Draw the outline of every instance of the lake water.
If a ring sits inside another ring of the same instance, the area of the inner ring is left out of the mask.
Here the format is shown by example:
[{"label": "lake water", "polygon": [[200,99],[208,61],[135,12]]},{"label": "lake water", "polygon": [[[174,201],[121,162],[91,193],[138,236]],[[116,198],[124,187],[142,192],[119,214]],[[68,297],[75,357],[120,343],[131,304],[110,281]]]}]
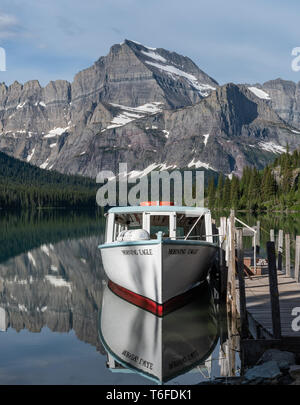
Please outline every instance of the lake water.
[{"label": "lake water", "polygon": [[[213,294],[208,287],[184,306],[162,318],[158,318],[114,295],[107,287],[98,245],[104,241],[105,219],[97,212],[72,212],[45,210],[41,211],[14,213],[0,211],[0,384],[153,384],[152,367],[161,362],[164,377],[168,384],[193,384],[226,374],[226,321]],[[293,235],[300,232],[300,216],[290,217],[260,216],[261,224],[267,234],[270,227],[288,229]],[[132,357],[136,352],[135,362],[139,361],[142,366],[129,368],[121,362],[118,350]],[[253,226],[258,218],[243,215],[241,219]]]}]

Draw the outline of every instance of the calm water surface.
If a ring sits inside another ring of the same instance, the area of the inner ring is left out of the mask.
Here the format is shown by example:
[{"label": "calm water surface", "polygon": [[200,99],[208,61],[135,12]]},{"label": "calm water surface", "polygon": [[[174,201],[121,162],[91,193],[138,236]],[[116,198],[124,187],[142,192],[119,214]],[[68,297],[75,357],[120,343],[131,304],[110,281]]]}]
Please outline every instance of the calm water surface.
[{"label": "calm water surface", "polygon": [[[18,213],[0,212],[0,384],[154,384],[151,368],[160,364],[164,378],[168,384],[192,384],[226,374],[226,355],[220,349],[226,339],[226,326],[219,307],[209,289],[186,305],[163,318],[158,318],[120,299],[107,288],[98,245],[103,242],[105,225],[103,217],[95,212],[38,211]],[[300,229],[300,216],[283,218],[265,217],[259,218],[267,233],[270,227],[287,229],[296,234]],[[129,368],[119,360],[124,350],[130,354],[138,353],[146,361],[143,366]],[[240,217],[252,225],[256,223],[256,217]]]}]

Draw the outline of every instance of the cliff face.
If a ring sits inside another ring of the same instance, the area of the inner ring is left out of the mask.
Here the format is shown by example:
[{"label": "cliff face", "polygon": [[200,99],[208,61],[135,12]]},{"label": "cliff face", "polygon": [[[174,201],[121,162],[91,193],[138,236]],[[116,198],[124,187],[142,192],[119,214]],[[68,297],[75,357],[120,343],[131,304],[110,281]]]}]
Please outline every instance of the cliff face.
[{"label": "cliff face", "polygon": [[166,146],[163,158],[166,164],[171,164],[172,157],[180,167],[206,167],[227,173],[234,172],[241,175],[243,167],[249,164],[261,167],[267,163],[275,154],[284,152],[287,141],[294,146],[299,145],[299,137],[287,123],[280,118],[265,101],[257,97],[244,85],[229,84],[220,87],[208,97],[192,107],[171,112],[166,112],[166,127],[170,134]]},{"label": "cliff face", "polygon": [[287,81],[280,79],[272,80],[267,82],[262,85],[262,88],[270,95],[271,101],[270,103],[272,107],[278,114],[282,118],[289,123],[297,128],[300,128],[300,82],[296,83],[291,81]]},{"label": "cliff face", "polygon": [[152,104],[148,112],[146,106],[139,109],[118,107],[107,104],[99,103],[87,118],[81,131],[77,129],[69,135],[56,160],[53,167],[60,171],[95,176],[100,170],[110,169],[118,173],[118,162],[127,162],[129,171],[141,171],[150,167],[204,168],[223,172],[240,174],[245,165],[250,164],[262,167],[277,153],[284,153],[287,141],[292,149],[299,144],[299,136],[294,129],[278,116],[267,103],[254,95],[247,87],[230,84],[218,88],[198,103],[188,107],[174,110],[161,109],[161,104]]},{"label": "cliff face", "polygon": [[72,84],[61,80],[51,82],[43,89],[36,80],[22,85],[16,82],[8,87],[1,83],[0,90],[0,150],[15,157],[48,170],[55,169],[65,173],[77,173],[93,177],[102,169],[117,171],[119,162],[127,162],[129,170],[141,171],[148,167],[206,167],[228,174],[232,172],[239,174],[246,164],[261,166],[274,157],[275,153],[283,153],[288,142],[291,150],[299,146],[299,85],[278,80],[255,86],[237,85],[230,84],[222,86],[202,71],[188,58],[160,48],[149,48],[132,41],[125,40],[122,44],[112,46],[108,55],[99,59],[94,65],[76,75]]}]

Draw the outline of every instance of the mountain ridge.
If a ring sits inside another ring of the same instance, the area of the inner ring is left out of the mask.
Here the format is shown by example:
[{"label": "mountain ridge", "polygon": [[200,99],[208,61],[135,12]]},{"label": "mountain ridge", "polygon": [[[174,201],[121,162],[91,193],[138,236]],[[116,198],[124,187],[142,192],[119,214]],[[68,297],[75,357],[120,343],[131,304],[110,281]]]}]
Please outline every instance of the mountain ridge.
[{"label": "mountain ridge", "polygon": [[142,173],[150,167],[204,168],[240,175],[245,165],[253,165],[259,168],[285,151],[287,142],[292,150],[300,146],[300,106],[298,91],[299,86],[279,79],[255,85],[229,83],[222,86],[204,72],[189,58],[161,48],[151,48],[127,39],[121,44],[113,45],[107,55],[101,57],[91,66],[77,73],[72,83],[62,80],[51,81],[43,88],[36,79],[22,85],[16,81],[10,87],[0,84],[0,150],[9,155],[45,169],[93,177],[101,170],[117,170],[118,162],[127,162],[129,171]]}]

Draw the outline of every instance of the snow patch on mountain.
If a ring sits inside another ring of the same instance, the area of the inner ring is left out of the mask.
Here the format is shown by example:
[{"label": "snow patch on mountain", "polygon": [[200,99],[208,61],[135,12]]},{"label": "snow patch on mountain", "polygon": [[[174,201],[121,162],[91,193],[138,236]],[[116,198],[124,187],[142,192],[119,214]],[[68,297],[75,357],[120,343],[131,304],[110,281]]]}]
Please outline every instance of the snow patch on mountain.
[{"label": "snow patch on mountain", "polygon": [[45,169],[46,169],[47,165],[48,167],[49,162],[49,158],[47,158],[45,162],[40,165],[40,168]]},{"label": "snow patch on mountain", "polygon": [[112,105],[112,106],[120,108],[124,110],[129,111],[140,113],[156,113],[162,111],[162,107],[158,107],[164,103],[160,102],[153,102],[151,103],[147,103],[143,105],[136,107],[130,107],[118,104],[112,103],[109,104]]},{"label": "snow patch on mountain", "polygon": [[119,116],[114,117],[112,121],[111,122],[112,125],[110,125],[105,129],[110,129],[123,126],[136,119],[142,117],[142,115],[134,114],[126,112],[123,113],[118,115]]},{"label": "snow patch on mountain", "polygon": [[18,109],[22,109],[25,105],[27,102],[26,100],[25,102],[18,104],[16,108]]},{"label": "snow patch on mountain", "polygon": [[46,275],[45,278],[48,281],[54,286],[57,287],[66,287],[70,290],[68,291],[72,291],[72,288],[71,283],[70,283],[63,279],[63,278],[51,275]]},{"label": "snow patch on mountain", "polygon": [[26,157],[27,162],[31,162],[30,161],[33,156],[35,152],[35,147],[34,147],[31,152],[27,157],[27,159]]},{"label": "snow patch on mountain", "polygon": [[145,52],[146,51],[141,51],[141,53],[150,58],[161,62],[166,63],[167,61],[167,60],[156,52],[151,51]]},{"label": "snow patch on mountain", "polygon": [[286,148],[280,145],[274,144],[276,143],[269,141],[271,142],[259,142],[259,144],[260,148],[269,152],[276,153],[284,153],[286,152]]},{"label": "snow patch on mountain", "polygon": [[24,312],[28,312],[28,309],[26,308],[27,307],[21,304],[18,304],[18,307],[21,312],[23,311]]},{"label": "snow patch on mountain", "polygon": [[33,256],[29,251],[27,255],[29,260],[33,265],[35,268],[36,266],[36,262]]},{"label": "snow patch on mountain", "polygon": [[269,94],[262,90],[256,87],[248,87],[249,90],[258,97],[258,98],[267,100],[271,100],[271,96],[270,98]]},{"label": "snow patch on mountain", "polygon": [[205,134],[203,135],[204,139],[204,144],[206,147],[208,139],[210,135],[211,134]]},{"label": "snow patch on mountain", "polygon": [[142,46],[145,48],[146,48],[150,50],[154,50],[153,51],[157,49],[158,48],[154,48],[144,45],[137,41],[131,40],[129,41]]},{"label": "snow patch on mountain", "polygon": [[207,163],[203,162],[199,160],[197,161],[196,162],[194,158],[193,158],[191,162],[188,165],[189,169],[191,167],[195,167],[196,169],[202,167],[206,169],[211,169],[209,170],[218,171],[215,169]]},{"label": "snow patch on mountain", "polygon": [[128,178],[132,179],[133,178],[142,177],[146,175],[152,171],[160,166],[160,165],[161,164],[153,163],[143,170],[139,171],[140,170],[134,170],[130,172]]},{"label": "snow patch on mountain", "polygon": [[62,135],[65,132],[71,127],[68,126],[64,128],[58,127],[53,129],[49,131],[49,133],[43,136],[45,137],[42,138],[50,138]]},{"label": "snow patch on mountain", "polygon": [[207,84],[199,83],[197,79],[194,75],[190,74],[171,65],[163,65],[155,62],[147,61],[146,62],[146,63],[155,67],[163,71],[164,71],[171,76],[173,80],[177,80],[176,76],[179,76],[184,78],[188,80],[189,84],[193,87],[198,90],[201,95],[201,96],[206,97],[209,95],[209,91],[216,90],[216,88]]},{"label": "snow patch on mountain", "polygon": [[154,103],[149,103],[136,107],[128,107],[120,104],[110,103],[113,107],[121,108],[122,112],[113,118],[110,125],[100,131],[102,132],[106,131],[104,130],[120,127],[125,125],[137,119],[145,117],[145,116],[155,114],[163,110],[159,106],[163,103],[159,102],[152,102]]},{"label": "snow patch on mountain", "polygon": [[48,246],[44,244],[45,245],[41,245],[40,249],[48,256],[50,256],[50,252]]},{"label": "snow patch on mountain", "polygon": [[178,166],[176,165],[168,165],[165,163],[153,163],[145,168],[144,170],[134,170],[129,173],[128,176],[129,179],[140,178],[150,173],[154,170],[164,171],[167,170],[174,169]]}]

